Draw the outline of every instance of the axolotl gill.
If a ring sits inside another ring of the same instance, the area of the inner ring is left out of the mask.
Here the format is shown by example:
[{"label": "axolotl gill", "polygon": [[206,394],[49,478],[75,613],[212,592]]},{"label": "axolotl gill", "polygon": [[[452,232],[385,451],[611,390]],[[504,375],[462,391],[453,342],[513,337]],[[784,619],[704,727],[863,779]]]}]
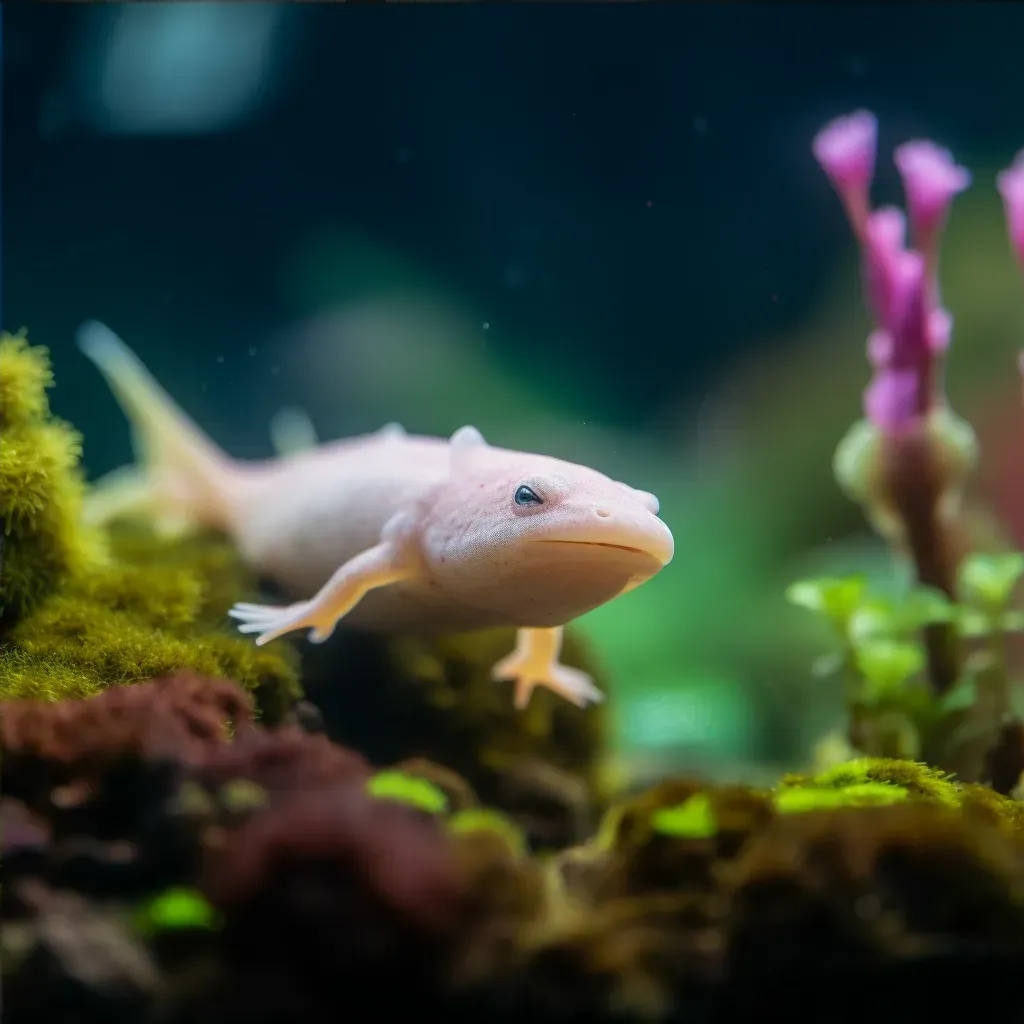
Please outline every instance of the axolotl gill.
[{"label": "axolotl gill", "polygon": [[285,606],[239,603],[229,613],[241,632],[256,634],[257,645],[302,629],[313,643],[325,641],[338,625],[367,631],[458,632],[496,627],[518,627],[515,649],[492,668],[493,678],[515,681],[515,706],[525,708],[536,685],[548,688],[581,707],[603,698],[586,673],[559,662],[564,624],[649,580],[672,559],[675,544],[654,497],[587,467],[550,457],[490,446],[475,427],[464,426],[447,439],[410,435],[394,424],[372,435],[324,443],[270,460],[238,461],[225,454],[180,409],[127,346],[107,327],[94,321],[80,327],[78,345],[106,379],[132,427],[138,464],[117,482],[134,503],[180,521],[226,532],[253,569],[297,601]]}]

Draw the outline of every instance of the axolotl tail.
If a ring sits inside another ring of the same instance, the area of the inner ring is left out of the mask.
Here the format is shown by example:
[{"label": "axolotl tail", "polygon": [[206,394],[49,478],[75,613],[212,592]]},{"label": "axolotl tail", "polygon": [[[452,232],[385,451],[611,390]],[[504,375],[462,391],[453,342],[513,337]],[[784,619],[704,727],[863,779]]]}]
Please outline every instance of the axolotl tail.
[{"label": "axolotl tail", "polygon": [[97,321],[89,321],[78,330],[77,340],[79,348],[96,366],[109,385],[131,425],[137,465],[113,472],[100,486],[93,508],[93,519],[109,518],[123,512],[145,508],[164,520],[208,526],[233,533],[246,489],[247,474],[244,467],[218,448],[176,404],[126,344],[112,330]]}]

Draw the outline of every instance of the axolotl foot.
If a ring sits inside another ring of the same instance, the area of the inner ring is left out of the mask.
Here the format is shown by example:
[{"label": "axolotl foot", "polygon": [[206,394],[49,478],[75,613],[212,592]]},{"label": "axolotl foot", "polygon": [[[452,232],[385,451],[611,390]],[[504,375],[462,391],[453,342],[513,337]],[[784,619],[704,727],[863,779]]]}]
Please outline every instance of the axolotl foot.
[{"label": "axolotl foot", "polygon": [[257,633],[256,643],[259,647],[292,631],[309,628],[308,640],[313,643],[323,643],[334,632],[335,624],[318,621],[312,601],[304,601],[287,606],[275,606],[245,603],[236,603],[228,612],[229,616],[239,622],[238,630],[242,633]]},{"label": "axolotl foot", "polygon": [[539,686],[549,689],[580,708],[604,700],[604,695],[594,684],[590,676],[582,670],[561,664],[558,659],[562,641],[562,627],[522,629],[518,630],[516,649],[493,666],[491,674],[494,680],[512,679],[515,683],[514,702],[517,709],[523,709],[528,705],[534,689]]}]

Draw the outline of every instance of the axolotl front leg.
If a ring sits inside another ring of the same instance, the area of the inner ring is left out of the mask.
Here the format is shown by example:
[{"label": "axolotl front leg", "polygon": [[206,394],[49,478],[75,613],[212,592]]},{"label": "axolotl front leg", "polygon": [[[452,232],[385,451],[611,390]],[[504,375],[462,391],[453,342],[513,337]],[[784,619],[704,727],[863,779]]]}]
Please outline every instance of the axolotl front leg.
[{"label": "axolotl front leg", "polygon": [[419,563],[413,539],[412,521],[407,515],[397,514],[382,531],[380,543],[362,552],[341,566],[312,598],[287,606],[274,606],[245,603],[236,603],[228,614],[240,623],[239,631],[243,633],[257,633],[256,644],[262,645],[293,631],[308,628],[310,642],[322,643],[332,635],[338,621],[351,611],[366,594],[372,590],[415,577],[419,571]]},{"label": "axolotl front leg", "polygon": [[492,679],[512,679],[515,683],[514,705],[521,710],[528,705],[535,687],[540,686],[547,688],[580,707],[603,700],[604,695],[597,689],[589,675],[581,670],[561,664],[559,660],[563,638],[563,626],[546,628],[522,628],[518,630],[515,649],[492,668]]},{"label": "axolotl front leg", "polygon": [[[311,599],[283,607],[238,602],[228,614],[239,623],[239,632],[257,634],[256,643],[262,645],[293,631],[308,629],[310,642],[320,643],[329,638],[339,621],[371,590],[415,577],[419,570],[419,560],[410,539],[407,521],[397,518],[384,531],[381,543],[361,553],[342,565]],[[536,686],[548,688],[580,707],[603,700],[603,695],[585,672],[560,663],[563,627],[518,629],[515,649],[492,668],[493,679],[512,679],[515,684],[515,707],[525,709]]]}]

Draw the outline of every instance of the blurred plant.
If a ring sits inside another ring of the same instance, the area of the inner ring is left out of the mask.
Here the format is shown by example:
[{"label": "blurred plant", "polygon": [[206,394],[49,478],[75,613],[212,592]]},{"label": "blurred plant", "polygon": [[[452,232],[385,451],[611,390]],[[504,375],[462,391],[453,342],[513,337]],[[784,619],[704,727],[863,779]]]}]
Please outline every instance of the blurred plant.
[{"label": "blurred plant", "polygon": [[[912,566],[914,585],[892,598],[873,595],[863,577],[806,580],[791,585],[787,598],[826,620],[839,640],[839,650],[816,663],[816,673],[843,677],[850,718],[850,743],[870,755],[925,760],[974,780],[986,772],[987,757],[1012,707],[1005,648],[1005,633],[1024,627],[1024,614],[1010,607],[1013,592],[1024,570],[1024,554],[974,554],[964,550],[961,507],[964,485],[979,456],[973,428],[949,410],[941,385],[942,364],[952,335],[952,317],[940,302],[937,272],[939,244],[952,200],[970,185],[971,175],[948,152],[929,141],[911,141],[896,148],[894,159],[905,189],[909,218],[896,208],[871,209],[869,195],[876,160],[877,120],[869,111],[859,111],[829,123],[814,140],[813,152],[840,197],[861,250],[865,301],[877,324],[866,346],[874,374],[864,393],[864,417],[851,428],[836,450],[833,467],[837,483],[861,508],[898,560]],[[998,178],[1013,244],[1024,260],[1024,155]],[[908,218],[914,248],[904,243]]]},{"label": "blurred plant", "polygon": [[448,800],[444,793],[437,787],[427,780],[413,775],[395,771],[382,771],[369,778],[367,785],[367,793],[377,799],[394,801],[430,814],[440,814],[448,808]]}]

